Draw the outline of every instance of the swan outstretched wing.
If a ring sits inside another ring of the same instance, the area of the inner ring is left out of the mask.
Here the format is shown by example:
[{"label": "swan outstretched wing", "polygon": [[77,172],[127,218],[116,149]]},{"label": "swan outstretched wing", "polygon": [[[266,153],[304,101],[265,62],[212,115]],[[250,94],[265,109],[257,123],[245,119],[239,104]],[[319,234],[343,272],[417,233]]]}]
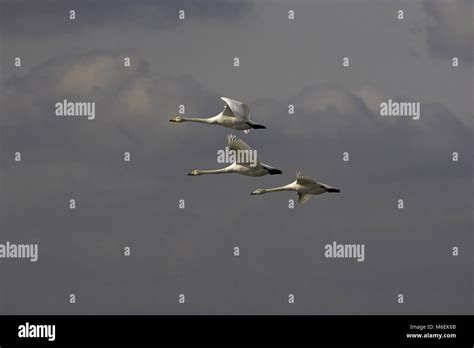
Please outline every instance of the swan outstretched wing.
[{"label": "swan outstretched wing", "polygon": [[237,152],[236,155],[236,159],[235,159],[237,163],[247,166],[251,164],[252,162],[250,156],[252,155],[251,151],[252,151],[250,147],[242,140],[231,134],[232,135],[228,135],[228,141],[229,149]]},{"label": "swan outstretched wing", "polygon": [[298,172],[296,176],[297,180],[297,183],[300,184],[317,183],[316,181],[310,178],[305,176],[302,172]]},{"label": "swan outstretched wing", "polygon": [[299,192],[298,193],[298,203],[300,204],[304,204],[308,202],[311,199],[312,195]]},{"label": "swan outstretched wing", "polygon": [[224,110],[222,111],[222,115],[230,117],[235,117],[232,111],[228,105],[227,104],[224,106]]},{"label": "swan outstretched wing", "polygon": [[222,114],[226,116],[235,117],[246,120],[246,121],[250,120],[250,114],[249,109],[247,105],[243,103],[229,98],[223,97],[220,98],[226,103],[226,105]]},{"label": "swan outstretched wing", "polygon": [[250,111],[248,106],[244,103],[242,103],[242,106],[244,110],[244,116],[243,118],[247,121],[251,120],[250,119]]},{"label": "swan outstretched wing", "polygon": [[250,151],[251,149],[249,145],[247,144],[242,140],[236,137],[235,135],[231,134],[227,136],[228,140],[229,149],[237,151],[239,150],[243,150]]}]

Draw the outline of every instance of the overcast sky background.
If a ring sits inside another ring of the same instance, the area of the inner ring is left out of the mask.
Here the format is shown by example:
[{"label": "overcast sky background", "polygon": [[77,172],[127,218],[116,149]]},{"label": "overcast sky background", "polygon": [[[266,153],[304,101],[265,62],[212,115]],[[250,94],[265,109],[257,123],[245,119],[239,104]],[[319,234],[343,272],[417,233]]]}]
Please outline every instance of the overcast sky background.
[{"label": "overcast sky background", "polygon": [[[15,314],[468,314],[473,310],[472,124],[473,112],[473,4],[469,1],[151,1],[0,1],[1,99],[0,133],[1,156],[0,243],[39,243],[39,262],[0,259],[0,314]],[[254,178],[235,175],[187,177],[189,170],[219,168],[216,152],[226,146],[226,134],[234,133],[258,151],[259,160],[283,170],[283,175]],[[268,127],[245,134],[221,127],[167,122],[184,103],[187,117],[210,116],[222,111],[221,95],[248,103],[254,120]],[[295,193],[286,192],[250,197],[252,190],[290,183],[298,171],[342,190],[340,194],[316,196],[306,205],[288,209],[288,200],[297,198]],[[379,103],[388,99],[421,102],[421,119],[380,117]],[[63,100],[96,102],[96,119],[55,117],[53,104]],[[365,262],[324,258],[325,243],[365,243]],[[68,210],[69,198],[77,199],[77,210]],[[178,293],[186,294],[186,305],[177,304]],[[22,58],[22,68],[13,67],[14,56]],[[131,257],[122,256],[125,245],[133,248]],[[123,68],[123,57],[131,57],[132,67]],[[131,152],[132,162],[123,163],[123,152]],[[68,304],[69,293],[77,294],[77,304]],[[14,163],[14,152],[22,152],[22,163]],[[76,10],[76,21],[68,20],[68,10]],[[350,57],[350,68],[341,67],[344,56]],[[287,115],[288,104],[295,104],[295,115]],[[241,257],[233,257],[233,246],[240,246]],[[178,10],[186,10],[186,20],[178,20]],[[342,162],[342,152],[350,152],[350,162]],[[397,199],[405,200],[405,209],[397,210]],[[186,210],[178,209],[178,199],[186,200]],[[452,246],[460,247],[460,256],[452,257]],[[459,57],[459,68],[451,67],[452,57]],[[295,304],[288,305],[289,292],[295,293]],[[233,68],[233,57],[240,57],[240,68]],[[398,293],[404,293],[405,304],[397,304]],[[453,151],[459,152],[460,162],[451,161]],[[397,10],[404,10],[405,20],[397,20]],[[295,10],[295,21],[288,20],[289,9]]]}]

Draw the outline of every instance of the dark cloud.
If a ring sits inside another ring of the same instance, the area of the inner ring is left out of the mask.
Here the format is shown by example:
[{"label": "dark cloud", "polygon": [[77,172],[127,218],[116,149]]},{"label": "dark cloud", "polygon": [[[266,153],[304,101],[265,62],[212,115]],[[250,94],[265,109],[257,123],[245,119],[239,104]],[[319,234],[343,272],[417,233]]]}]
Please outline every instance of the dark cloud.
[{"label": "dark cloud", "polygon": [[[258,150],[261,160],[284,170],[284,175],[255,178],[234,175],[187,177],[188,170],[218,167],[215,151],[224,147],[229,130],[196,124],[172,124],[167,121],[185,103],[187,115],[208,116],[222,110],[220,96],[206,89],[191,76],[169,76],[152,72],[143,58],[135,55],[133,68],[123,69],[117,53],[93,52],[79,56],[63,56],[44,63],[23,76],[15,76],[6,80],[4,114],[1,124],[2,174],[1,217],[2,240],[37,242],[40,246],[40,262],[33,264],[1,263],[1,271],[9,282],[1,282],[0,307],[4,313],[319,313],[323,314],[412,313],[466,313],[473,285],[464,276],[472,267],[468,256],[452,261],[450,246],[462,242],[472,233],[471,196],[471,133],[440,103],[421,104],[421,120],[380,118],[376,110],[378,97],[387,95],[384,90],[357,93],[336,84],[316,84],[302,89],[293,99],[296,115],[286,113],[289,102],[261,98],[248,101],[253,117],[269,129],[239,135]],[[288,210],[288,199],[296,199],[296,194],[285,193],[255,197],[248,195],[253,189],[288,183],[297,170],[342,189],[342,194],[317,196],[307,205]],[[332,241],[366,243],[367,253],[364,264],[328,261],[322,257],[323,245]],[[60,119],[53,115],[54,102],[63,98],[97,101],[97,115],[95,121]],[[412,306],[400,308],[394,299],[396,291],[405,292]],[[286,302],[289,290],[297,293],[297,304],[290,310]],[[65,302],[70,291],[78,294],[78,304],[72,307]],[[70,197],[78,199],[78,209],[71,213],[65,204]],[[180,307],[175,299],[180,292],[187,294],[188,305]],[[120,253],[124,245],[132,246],[132,257],[126,260]],[[11,159],[14,151],[22,151],[24,162],[15,164]],[[405,198],[406,210],[396,210],[396,198]],[[458,151],[462,160],[456,164],[451,161],[451,152]],[[132,152],[132,163],[122,161],[123,151]],[[232,247],[241,247],[241,258],[232,257]],[[177,209],[177,200],[186,199],[186,210]],[[350,151],[350,163],[342,162],[343,151]]]},{"label": "dark cloud", "polygon": [[461,61],[466,61],[472,63],[473,59],[474,25],[474,13],[473,2],[469,0],[457,0],[453,1],[433,0],[424,0],[424,7],[430,18],[426,28],[427,42],[430,50],[437,56],[446,58],[459,57]]},{"label": "dark cloud", "polygon": [[[89,31],[96,28],[106,28],[119,23],[121,30],[125,31],[132,26],[161,29],[173,28],[179,25],[178,10],[184,10],[188,20],[211,20],[223,21],[235,19],[251,11],[252,5],[248,0],[203,0],[199,1],[183,0],[162,0],[158,1],[148,0],[135,1],[119,0],[96,1],[90,0],[44,0],[40,1],[28,0],[1,0],[0,5],[0,19],[2,32],[7,35],[23,35],[35,37],[42,35],[48,36],[77,33],[83,31]],[[73,23],[69,18],[69,10],[75,10],[76,18]]]}]

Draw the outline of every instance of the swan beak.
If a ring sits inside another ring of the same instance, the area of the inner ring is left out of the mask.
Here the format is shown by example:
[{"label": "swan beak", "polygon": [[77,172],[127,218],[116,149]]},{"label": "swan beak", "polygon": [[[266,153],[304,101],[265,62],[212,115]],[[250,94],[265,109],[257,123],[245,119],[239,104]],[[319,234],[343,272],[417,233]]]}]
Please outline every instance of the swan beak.
[{"label": "swan beak", "polygon": [[170,122],[175,122],[177,121],[173,118],[168,121]]},{"label": "swan beak", "polygon": [[189,171],[188,176],[197,176],[198,174],[196,170],[194,170],[190,172]]}]

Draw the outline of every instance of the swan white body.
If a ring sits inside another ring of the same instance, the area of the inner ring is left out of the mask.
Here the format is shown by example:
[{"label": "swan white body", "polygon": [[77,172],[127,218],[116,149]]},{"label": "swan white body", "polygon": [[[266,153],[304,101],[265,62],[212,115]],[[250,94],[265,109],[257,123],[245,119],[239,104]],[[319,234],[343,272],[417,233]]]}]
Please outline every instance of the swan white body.
[{"label": "swan white body", "polygon": [[310,178],[306,177],[300,172],[297,175],[297,180],[287,185],[279,187],[266,189],[258,189],[251,193],[253,195],[258,195],[270,192],[285,191],[294,191],[298,193],[298,203],[303,204],[307,203],[312,196],[313,195],[318,195],[327,192],[340,192],[340,190],[336,188],[330,186],[316,181]]},{"label": "swan white body", "polygon": [[207,118],[189,118],[178,116],[171,119],[170,122],[192,122],[203,123],[222,126],[247,133],[252,129],[264,129],[266,127],[250,120],[250,112],[248,106],[241,102],[224,97],[220,97],[225,103],[224,111],[215,116]]},{"label": "swan white body", "polygon": [[[221,169],[211,170],[195,170],[191,171],[188,175],[197,176],[207,174],[217,174],[236,173],[248,176],[258,177],[270,174],[270,175],[281,174],[283,171],[257,161],[252,167],[252,163],[243,162],[239,162],[235,161],[235,162],[226,167]],[[238,138],[233,135],[228,135],[228,145],[231,150],[237,151],[242,150],[251,151],[251,149],[245,142]]]}]

